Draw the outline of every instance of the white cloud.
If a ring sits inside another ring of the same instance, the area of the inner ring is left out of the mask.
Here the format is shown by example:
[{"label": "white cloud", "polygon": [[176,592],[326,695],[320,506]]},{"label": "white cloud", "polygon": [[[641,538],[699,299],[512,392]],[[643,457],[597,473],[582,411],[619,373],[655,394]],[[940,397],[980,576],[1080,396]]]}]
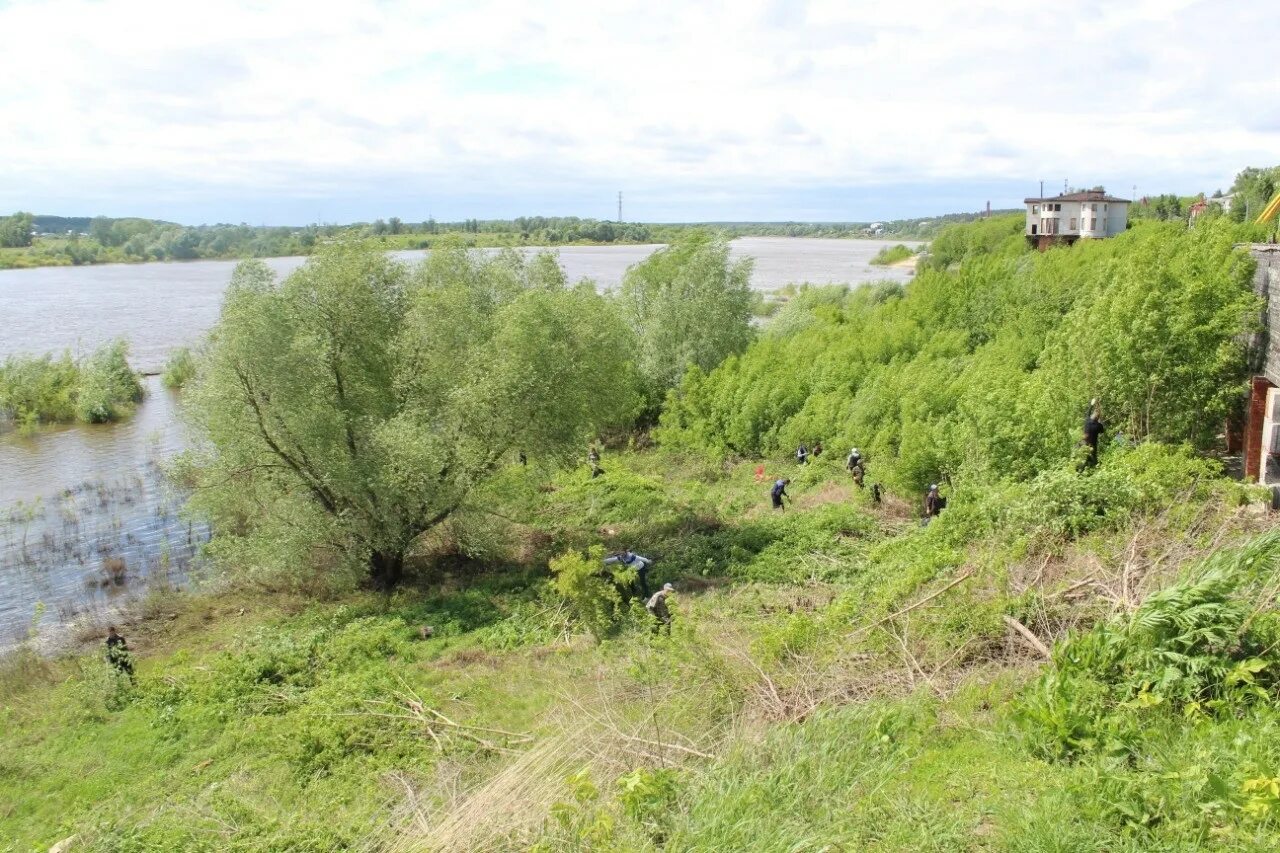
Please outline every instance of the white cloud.
[{"label": "white cloud", "polygon": [[674,3],[473,2],[468,4],[247,2],[180,4],[150,0],[20,0],[0,7],[0,205],[64,212],[116,211],[132,202],[224,211],[237,198],[251,211],[260,198],[333,199],[363,196],[569,198],[626,188],[649,200],[652,213],[692,209],[689,194],[752,200],[743,217],[769,218],[769,194],[919,182],[1034,186],[1039,178],[1187,190],[1224,184],[1236,170],[1280,150],[1280,73],[1273,56],[1280,25],[1238,4],[1157,0],[1076,3],[1062,15],[1011,2],[923,3],[842,2]]}]

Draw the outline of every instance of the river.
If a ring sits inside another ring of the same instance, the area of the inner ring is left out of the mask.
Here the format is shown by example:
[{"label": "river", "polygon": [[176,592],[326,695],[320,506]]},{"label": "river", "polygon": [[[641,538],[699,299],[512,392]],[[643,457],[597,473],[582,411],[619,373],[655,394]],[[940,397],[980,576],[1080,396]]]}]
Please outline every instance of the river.
[{"label": "river", "polygon": [[[24,638],[38,615],[41,634],[109,608],[110,603],[140,595],[158,578],[179,586],[189,582],[198,550],[208,531],[180,517],[181,497],[165,482],[160,466],[186,443],[176,416],[177,396],[149,377],[146,398],[133,418],[117,424],[44,429],[31,436],[0,432],[0,650]],[[130,340],[133,367],[148,373],[159,371],[172,348],[196,343],[215,322],[234,261],[201,261],[178,263],[68,267],[0,271],[0,359],[9,354],[71,351],[80,355],[117,336]],[[731,242],[732,256],[755,258],[752,287],[768,292],[792,283],[859,283],[883,279],[907,280],[909,269],[873,267],[868,261],[891,241],[797,238],[742,238]],[[605,290],[618,286],[627,268],[648,256],[658,245],[559,247],[558,256],[571,281],[589,277]],[[277,258],[264,261],[281,276],[299,267],[305,258]],[[393,253],[406,262],[421,260],[425,251]]]}]

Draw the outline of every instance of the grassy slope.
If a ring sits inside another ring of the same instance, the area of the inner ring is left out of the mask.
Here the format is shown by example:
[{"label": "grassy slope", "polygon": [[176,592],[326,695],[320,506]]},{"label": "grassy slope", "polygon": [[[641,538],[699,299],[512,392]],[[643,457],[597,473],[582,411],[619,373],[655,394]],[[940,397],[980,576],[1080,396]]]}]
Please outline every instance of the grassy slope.
[{"label": "grassy slope", "polygon": [[[126,631],[141,654],[135,690],[112,679],[95,654],[45,664],[15,659],[0,675],[0,850],[28,850],[79,832],[83,850],[524,849],[540,837],[540,849],[804,850],[837,849],[1036,850],[1273,849],[1273,816],[1201,813],[1199,792],[1210,769],[1236,787],[1280,764],[1279,716],[1267,710],[1192,726],[1152,717],[1149,754],[1137,765],[1109,761],[1049,762],[1036,758],[1010,720],[1009,707],[1042,661],[999,617],[1013,613],[1048,640],[1112,607],[1089,586],[1055,596],[1087,576],[1111,596],[1123,568],[1142,569],[1127,595],[1157,588],[1209,545],[1231,543],[1271,523],[1223,487],[1153,504],[1150,511],[1074,540],[993,535],[973,544],[955,544],[947,516],[921,530],[904,502],[873,509],[828,459],[801,471],[770,462],[765,473],[795,476],[796,505],[771,514],[750,463],[723,466],[650,453],[606,457],[606,477],[560,476],[555,493],[540,500],[533,478],[513,469],[491,496],[519,526],[489,529],[486,541],[535,567],[566,546],[631,543],[659,558],[654,580],[680,584],[677,629],[671,639],[649,635],[640,612],[620,635],[597,646],[579,634],[536,575],[509,558],[507,569],[472,578],[465,567],[390,599],[355,593],[324,601],[247,592],[153,602],[149,620]],[[878,621],[968,574],[972,576],[899,618]]]}]

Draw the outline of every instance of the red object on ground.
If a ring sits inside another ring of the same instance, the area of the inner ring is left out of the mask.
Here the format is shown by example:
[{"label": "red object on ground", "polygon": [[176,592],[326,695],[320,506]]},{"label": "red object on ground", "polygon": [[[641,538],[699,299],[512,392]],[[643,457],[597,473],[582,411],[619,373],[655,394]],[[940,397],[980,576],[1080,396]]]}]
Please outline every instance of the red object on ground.
[{"label": "red object on ground", "polygon": [[757,466],[755,470],[755,480],[758,482],[762,481],[765,477],[765,467],[763,464]]}]

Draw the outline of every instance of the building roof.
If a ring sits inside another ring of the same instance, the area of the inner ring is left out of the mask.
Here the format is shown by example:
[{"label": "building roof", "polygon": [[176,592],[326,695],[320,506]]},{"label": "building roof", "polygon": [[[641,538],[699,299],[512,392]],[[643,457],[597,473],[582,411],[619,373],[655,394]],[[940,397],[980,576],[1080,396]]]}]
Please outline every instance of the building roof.
[{"label": "building roof", "polygon": [[1128,200],[1108,195],[1104,192],[1091,190],[1062,194],[1053,197],[1035,198],[1024,198],[1024,204],[1054,202],[1093,202],[1132,203]]}]

